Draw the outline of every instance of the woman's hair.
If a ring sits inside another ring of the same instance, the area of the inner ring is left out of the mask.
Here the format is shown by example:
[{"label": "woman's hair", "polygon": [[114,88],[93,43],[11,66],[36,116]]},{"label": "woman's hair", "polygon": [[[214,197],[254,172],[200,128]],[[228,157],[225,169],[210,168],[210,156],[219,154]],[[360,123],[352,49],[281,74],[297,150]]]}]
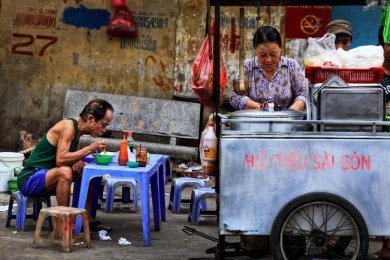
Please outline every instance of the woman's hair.
[{"label": "woman's hair", "polygon": [[259,27],[254,35],[253,40],[253,45],[255,49],[259,44],[268,43],[277,43],[279,47],[282,47],[282,42],[280,34],[276,28],[269,26],[263,26]]},{"label": "woman's hair", "polygon": [[94,99],[87,104],[82,111],[79,116],[85,121],[87,120],[88,115],[90,115],[94,116],[96,122],[102,119],[105,115],[108,109],[109,110],[114,111],[112,105],[105,100],[101,99]]}]

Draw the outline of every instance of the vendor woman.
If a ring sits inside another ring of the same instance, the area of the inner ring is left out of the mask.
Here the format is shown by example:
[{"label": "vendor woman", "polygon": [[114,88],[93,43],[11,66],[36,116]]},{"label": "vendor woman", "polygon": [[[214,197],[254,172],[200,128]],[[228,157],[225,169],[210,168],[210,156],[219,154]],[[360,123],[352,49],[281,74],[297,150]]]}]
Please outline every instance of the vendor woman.
[{"label": "vendor woman", "polygon": [[[293,59],[281,56],[281,49],[282,43],[280,33],[274,27],[268,26],[263,26],[258,28],[253,38],[253,43],[255,50],[255,58],[247,59],[244,63],[244,75],[249,84],[246,93],[239,95],[233,88],[230,94],[230,102],[233,107],[238,110],[249,109],[262,109],[267,102],[273,102],[276,110],[285,110],[289,109],[296,110],[305,110],[307,101],[308,85],[303,73],[297,61]],[[239,81],[241,75],[237,75],[235,80]]]}]

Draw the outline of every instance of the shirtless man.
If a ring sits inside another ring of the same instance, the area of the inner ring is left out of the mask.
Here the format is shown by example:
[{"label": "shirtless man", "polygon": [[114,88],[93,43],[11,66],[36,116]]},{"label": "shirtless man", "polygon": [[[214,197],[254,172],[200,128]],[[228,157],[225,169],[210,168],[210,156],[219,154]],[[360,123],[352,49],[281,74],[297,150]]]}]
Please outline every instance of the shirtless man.
[{"label": "shirtless man", "polygon": [[[25,167],[19,174],[17,180],[18,186],[23,195],[31,197],[36,197],[47,196],[55,193],[58,206],[69,206],[70,202],[70,186],[73,181],[81,177],[82,171],[84,164],[81,159],[90,154],[96,151],[103,151],[106,146],[105,141],[99,140],[81,149],[78,149],[78,142],[80,137],[85,134],[95,137],[101,136],[105,132],[113,117],[113,108],[111,104],[104,100],[100,99],[95,99],[88,103],[78,117],[64,119],[55,124],[41,139],[32,152]],[[86,207],[89,214],[92,226],[97,223],[101,225],[100,229],[111,230],[98,222],[93,220],[90,213],[90,201],[88,201]]]}]

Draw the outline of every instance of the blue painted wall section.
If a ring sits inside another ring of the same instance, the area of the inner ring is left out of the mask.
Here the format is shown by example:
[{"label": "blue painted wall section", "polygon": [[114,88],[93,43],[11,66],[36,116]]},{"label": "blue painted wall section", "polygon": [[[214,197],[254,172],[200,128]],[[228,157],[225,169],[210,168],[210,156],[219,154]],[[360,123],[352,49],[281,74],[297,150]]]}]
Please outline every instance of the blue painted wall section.
[{"label": "blue painted wall section", "polygon": [[362,10],[362,6],[332,6],[332,14],[331,19],[344,19],[350,21],[352,25],[353,31],[353,40],[351,44],[351,48],[353,48],[364,45],[376,45],[378,41],[377,40],[377,32],[379,27],[380,21],[380,9],[378,8],[373,9],[365,11]]},{"label": "blue painted wall section", "polygon": [[79,28],[95,29],[98,30],[102,27],[108,25],[111,19],[111,14],[108,10],[104,9],[91,9],[87,8],[83,5],[76,7],[68,7],[64,9],[62,22],[69,25],[73,25]]}]

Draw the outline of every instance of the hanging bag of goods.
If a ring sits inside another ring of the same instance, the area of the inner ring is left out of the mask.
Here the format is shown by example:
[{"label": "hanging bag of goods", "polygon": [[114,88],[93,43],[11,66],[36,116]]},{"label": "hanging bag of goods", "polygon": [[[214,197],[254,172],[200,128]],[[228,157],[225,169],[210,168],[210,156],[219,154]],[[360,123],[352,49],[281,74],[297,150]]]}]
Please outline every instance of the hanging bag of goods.
[{"label": "hanging bag of goods", "polygon": [[[214,23],[211,28],[212,34],[211,36],[207,35],[192,65],[190,78],[191,86],[198,98],[201,103],[207,106],[213,106],[213,67],[214,61],[213,57]],[[222,104],[223,97],[223,93],[226,86],[227,81],[227,77],[226,68],[223,59],[220,53],[220,99]]]},{"label": "hanging bag of goods", "polygon": [[115,15],[113,19],[107,28],[107,34],[117,37],[124,38],[138,38],[138,31],[135,25],[134,18],[132,14],[126,5],[124,0],[118,1],[120,0],[112,0],[112,5],[117,9]]}]

